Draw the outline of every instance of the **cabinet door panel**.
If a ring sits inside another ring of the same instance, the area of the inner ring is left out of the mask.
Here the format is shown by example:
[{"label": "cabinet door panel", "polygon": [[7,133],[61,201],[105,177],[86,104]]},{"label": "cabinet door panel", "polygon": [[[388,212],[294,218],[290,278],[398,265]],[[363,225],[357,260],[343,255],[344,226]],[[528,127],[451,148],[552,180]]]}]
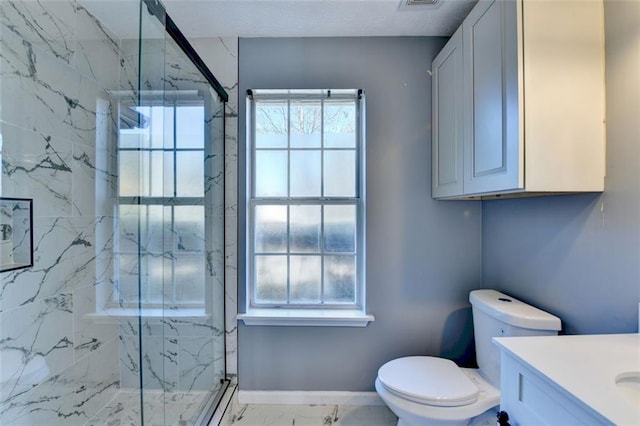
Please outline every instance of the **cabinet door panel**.
[{"label": "cabinet door panel", "polygon": [[500,40],[501,22],[500,7],[495,6],[488,9],[482,18],[473,25],[473,79],[472,83],[473,111],[472,134],[474,138],[472,158],[473,162],[473,176],[480,176],[490,173],[503,172],[505,167],[504,160],[503,116],[502,57],[501,44],[495,41]]},{"label": "cabinet door panel", "polygon": [[432,66],[432,197],[437,198],[460,195],[463,191],[462,165],[463,133],[462,121],[463,117],[462,102],[462,64],[463,60],[462,49],[462,29],[460,28],[453,36],[434,60]]},{"label": "cabinet door panel", "polygon": [[463,22],[465,71],[465,98],[466,102],[464,164],[464,188],[466,194],[501,191],[523,188],[521,161],[522,144],[518,126],[518,56],[517,11],[516,2],[493,1],[479,4]]}]

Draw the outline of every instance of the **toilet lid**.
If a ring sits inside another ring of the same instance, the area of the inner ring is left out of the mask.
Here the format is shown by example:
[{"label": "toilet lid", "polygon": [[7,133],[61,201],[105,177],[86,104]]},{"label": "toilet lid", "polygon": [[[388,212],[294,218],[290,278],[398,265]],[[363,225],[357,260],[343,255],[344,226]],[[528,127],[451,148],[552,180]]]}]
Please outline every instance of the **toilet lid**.
[{"label": "toilet lid", "polygon": [[477,400],[479,392],[477,387],[460,369],[454,362],[446,359],[434,357],[417,356],[395,359],[385,364],[378,370],[378,377],[381,383],[390,391],[412,401],[435,406],[461,406],[473,403]]}]

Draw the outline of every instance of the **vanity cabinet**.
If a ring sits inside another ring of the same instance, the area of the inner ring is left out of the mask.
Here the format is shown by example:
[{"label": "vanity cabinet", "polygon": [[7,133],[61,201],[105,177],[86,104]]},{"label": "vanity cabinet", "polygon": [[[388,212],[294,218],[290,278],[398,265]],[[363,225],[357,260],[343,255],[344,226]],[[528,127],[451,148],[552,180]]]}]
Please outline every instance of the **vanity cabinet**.
[{"label": "vanity cabinet", "polygon": [[466,199],[602,191],[604,187],[605,159],[604,86],[604,46],[603,5],[601,1],[585,2],[558,0],[551,2],[530,0],[480,1],[432,63],[432,197],[437,198],[457,198]]},{"label": "vanity cabinet", "polygon": [[638,379],[640,375],[640,333],[623,334],[496,337],[492,340],[500,349],[500,409],[508,412],[510,425],[516,426],[563,425],[640,425],[640,407],[638,403]]},{"label": "vanity cabinet", "polygon": [[506,351],[502,351],[501,358],[501,396],[500,409],[508,413],[511,425],[515,426],[540,425],[615,425],[610,420],[604,417],[572,395],[568,393],[547,377]]}]

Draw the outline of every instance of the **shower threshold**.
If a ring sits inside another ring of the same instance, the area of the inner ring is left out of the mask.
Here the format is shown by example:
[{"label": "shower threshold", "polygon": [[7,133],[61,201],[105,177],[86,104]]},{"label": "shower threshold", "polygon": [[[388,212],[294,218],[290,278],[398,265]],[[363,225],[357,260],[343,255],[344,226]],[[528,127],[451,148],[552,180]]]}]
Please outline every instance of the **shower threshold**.
[{"label": "shower threshold", "polygon": [[[126,425],[155,426],[175,425],[180,426],[196,426],[207,425],[228,385],[228,381],[224,381],[216,392],[206,391],[184,391],[164,392],[160,390],[144,390],[144,410],[141,414],[140,403],[140,390],[120,390],[113,399],[85,424],[85,426],[122,426]],[[141,420],[144,414],[144,422]]]}]

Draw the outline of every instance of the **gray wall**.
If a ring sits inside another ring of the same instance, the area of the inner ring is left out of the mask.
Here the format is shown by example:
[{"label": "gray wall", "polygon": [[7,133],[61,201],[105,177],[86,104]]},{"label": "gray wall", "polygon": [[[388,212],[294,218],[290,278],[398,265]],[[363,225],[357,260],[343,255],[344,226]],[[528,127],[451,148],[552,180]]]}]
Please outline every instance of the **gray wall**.
[{"label": "gray wall", "polygon": [[[365,328],[299,327],[264,327],[239,325],[239,382],[241,390],[332,390],[371,391],[378,367],[394,357],[419,354],[442,355],[466,363],[472,362],[471,328],[468,292],[481,286],[481,205],[477,202],[436,202],[430,198],[430,153],[431,81],[426,70],[447,39],[421,37],[391,38],[239,39],[239,123],[244,123],[245,93],[248,88],[362,88],[367,94],[367,290],[368,309],[377,319]],[[239,311],[245,310],[244,246],[239,245]],[[244,128],[241,124],[239,141],[240,199],[244,198]],[[238,223],[243,224],[244,212],[240,209]],[[240,245],[246,239],[240,225]]]},{"label": "gray wall", "polygon": [[603,194],[565,196],[483,202],[483,286],[497,288],[557,314],[563,321],[566,334],[637,332],[638,328],[638,304],[640,297],[640,177],[640,3],[636,1],[605,1],[607,116],[607,168],[606,189]]}]

